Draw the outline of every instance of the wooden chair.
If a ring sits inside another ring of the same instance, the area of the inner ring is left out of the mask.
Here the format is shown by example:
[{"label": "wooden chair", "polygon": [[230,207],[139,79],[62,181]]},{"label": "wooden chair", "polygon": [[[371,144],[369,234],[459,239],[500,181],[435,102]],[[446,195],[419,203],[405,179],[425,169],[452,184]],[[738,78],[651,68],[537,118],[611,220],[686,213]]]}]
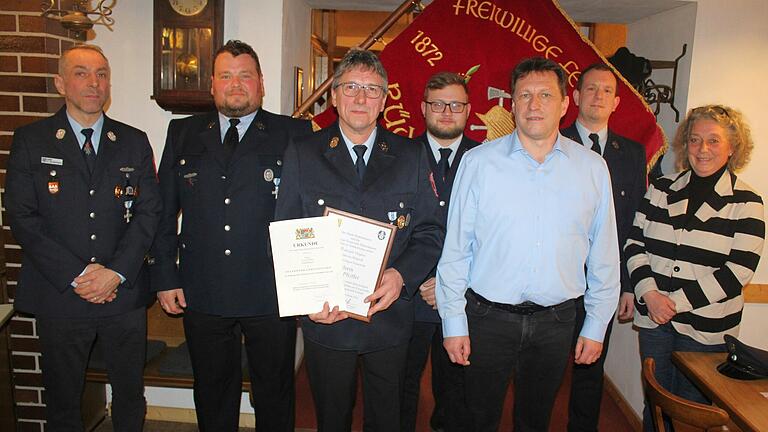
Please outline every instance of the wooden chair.
[{"label": "wooden chair", "polygon": [[683,431],[704,431],[729,424],[729,416],[725,411],[717,407],[687,400],[673,394],[662,387],[655,378],[655,362],[653,358],[646,358],[642,365],[642,378],[646,396],[649,401],[655,427],[657,432],[669,432],[665,429],[662,413],[668,416],[676,432]]}]

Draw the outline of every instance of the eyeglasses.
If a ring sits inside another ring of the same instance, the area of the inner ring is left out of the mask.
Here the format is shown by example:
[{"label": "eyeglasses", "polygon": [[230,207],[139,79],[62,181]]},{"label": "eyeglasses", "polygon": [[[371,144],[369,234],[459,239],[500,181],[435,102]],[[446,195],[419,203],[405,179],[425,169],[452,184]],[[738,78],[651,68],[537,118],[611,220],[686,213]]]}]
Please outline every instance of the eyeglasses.
[{"label": "eyeglasses", "polygon": [[384,91],[383,87],[378,85],[368,84],[361,84],[354,82],[346,82],[337,84],[333,89],[341,87],[344,95],[348,97],[356,97],[359,93],[362,88],[364,93],[367,98],[375,99],[381,97]]},{"label": "eyeglasses", "polygon": [[714,112],[715,113],[729,118],[730,120],[730,115],[727,108],[723,106],[719,105],[710,105],[706,106],[699,107],[694,109],[693,112],[700,113]]},{"label": "eyeglasses", "polygon": [[453,113],[462,113],[468,103],[455,101],[447,103],[446,102],[438,101],[428,102],[430,101],[423,101],[430,106],[432,113],[445,113],[446,107],[450,107],[450,111]]}]

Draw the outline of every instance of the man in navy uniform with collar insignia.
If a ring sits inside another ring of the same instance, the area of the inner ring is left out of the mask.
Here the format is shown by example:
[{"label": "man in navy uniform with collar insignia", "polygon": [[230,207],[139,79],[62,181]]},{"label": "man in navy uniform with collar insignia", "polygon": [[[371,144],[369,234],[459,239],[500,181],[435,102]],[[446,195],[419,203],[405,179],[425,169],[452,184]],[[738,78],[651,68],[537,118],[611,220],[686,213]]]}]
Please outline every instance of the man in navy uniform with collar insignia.
[{"label": "man in navy uniform with collar insignia", "polygon": [[[262,108],[264,88],[258,56],[248,44],[232,39],[215,53],[211,92],[218,111],[171,121],[159,171],[160,185],[164,209],[153,250],[156,261],[152,273],[152,285],[164,310],[171,314],[184,313],[183,321],[194,374],[194,397],[200,431],[237,431],[241,394],[241,340],[244,335],[251,382],[257,429],[268,431],[294,431],[294,387],[293,380],[296,328],[296,319],[279,319],[272,262],[269,255],[268,224],[272,221],[281,178],[283,152],[291,136],[312,133],[309,122],[270,113]],[[177,236],[177,218],[181,212],[181,231]]]},{"label": "man in navy uniform with collar insignia", "polygon": [[[467,431],[466,410],[463,400],[463,367],[452,363],[443,347],[442,330],[435,300],[435,269],[431,270],[429,278],[419,286],[419,295],[413,297],[415,311],[413,331],[408,350],[402,412],[402,432],[415,431],[421,377],[431,350],[431,384],[435,406],[430,419],[430,425],[434,431]],[[464,152],[480,144],[463,134],[471,110],[467,85],[463,76],[449,72],[438,72],[427,81],[421,108],[427,130],[417,139],[425,147],[429,156],[432,183],[440,206],[447,209],[454,178]],[[443,221],[448,217],[444,212]]]},{"label": "man in navy uniform with collar insignia", "polygon": [[367,300],[376,302],[369,311],[370,322],[366,323],[350,318],[335,305],[326,304],[323,310],[302,319],[307,369],[317,414],[318,430],[337,431],[350,430],[356,390],[357,364],[361,363],[365,408],[364,430],[395,431],[400,429],[400,401],[408,344],[411,334],[414,313],[412,299],[437,261],[444,236],[444,226],[439,205],[429,180],[430,172],[427,150],[423,145],[389,132],[376,124],[377,118],[384,109],[387,91],[387,75],[379,59],[369,51],[351,49],[335,70],[332,86],[332,103],[338,111],[339,121],[309,137],[294,141],[286,150],[282,184],[276,212],[277,220],[321,216],[326,206],[397,225],[392,251],[380,284]]},{"label": "man in navy uniform with collar insignia", "polygon": [[82,430],[81,399],[89,356],[94,345],[104,359],[112,388],[112,420],[116,431],[141,431],[144,419],[143,374],[146,346],[146,307],[151,301],[145,258],[157,228],[161,208],[151,146],[144,132],[107,117],[102,111],[110,96],[110,66],[101,49],[92,45],[77,45],[62,54],[54,81],[57,89],[64,97],[65,106],[54,115],[18,129],[15,133],[8,165],[5,202],[11,231],[23,249],[23,260],[15,297],[15,309],[35,315],[42,355],[41,362],[46,405],[47,427],[52,430]]},{"label": "man in navy uniform with collar insignia", "polygon": [[[635,212],[646,191],[645,151],[640,144],[617,134],[608,128],[609,118],[619,105],[620,99],[617,93],[617,79],[610,67],[602,63],[596,63],[586,68],[579,78],[573,97],[579,109],[578,119],[561,133],[565,136],[592,149],[603,156],[610,173],[614,202],[621,263],[620,273],[621,293],[617,314],[621,320],[632,319],[634,308],[634,292],[629,280],[623,249],[633,223]],[[604,366],[612,324],[612,320],[606,331],[602,355],[594,364],[574,364],[569,408],[568,432],[588,432],[597,431],[600,407],[603,392]],[[586,313],[582,302],[577,309],[576,338],[584,322]]]}]

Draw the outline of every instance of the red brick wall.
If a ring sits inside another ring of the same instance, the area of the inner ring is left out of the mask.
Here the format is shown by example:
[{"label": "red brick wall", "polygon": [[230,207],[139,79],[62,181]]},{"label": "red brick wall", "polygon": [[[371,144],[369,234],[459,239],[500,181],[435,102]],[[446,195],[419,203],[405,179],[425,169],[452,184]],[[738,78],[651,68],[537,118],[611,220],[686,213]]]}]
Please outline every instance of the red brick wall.
[{"label": "red brick wall", "polygon": [[[50,115],[63,105],[63,100],[56,92],[53,82],[60,52],[75,42],[57,22],[41,17],[41,0],[1,0],[0,5],[0,188],[4,187],[6,167],[13,131],[18,127]],[[34,317],[17,314],[10,322],[11,340],[11,366],[13,371],[14,393],[19,431],[45,431],[43,394],[44,390],[41,377],[39,345]],[[3,231],[0,240],[4,245],[8,298],[12,303],[21,261],[21,250],[9,231],[3,207]],[[71,1],[63,1],[61,6],[68,7]]]}]

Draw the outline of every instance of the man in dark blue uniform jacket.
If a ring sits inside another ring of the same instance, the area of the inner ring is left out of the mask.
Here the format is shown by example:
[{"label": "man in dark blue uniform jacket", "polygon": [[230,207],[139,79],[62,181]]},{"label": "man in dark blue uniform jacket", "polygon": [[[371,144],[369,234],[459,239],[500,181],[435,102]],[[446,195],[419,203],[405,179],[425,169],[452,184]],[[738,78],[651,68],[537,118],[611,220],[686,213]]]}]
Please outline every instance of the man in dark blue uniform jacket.
[{"label": "man in dark blue uniform jacket", "polygon": [[146,307],[150,300],[145,258],[157,228],[161,205],[150,144],[144,132],[109,118],[102,111],[110,96],[110,70],[108,61],[100,49],[94,46],[76,46],[62,54],[55,83],[67,105],[53,116],[20,128],[15,132],[8,166],[5,203],[12,233],[22,247],[24,256],[15,297],[15,309],[35,315],[42,354],[41,361],[47,411],[47,428],[54,430],[82,430],[81,399],[88,359],[94,343],[104,358],[113,390],[112,419],[116,431],[138,431],[142,429],[145,407],[142,379],[146,346]]},{"label": "man in dark blue uniform jacket", "polygon": [[[241,337],[245,336],[257,429],[268,431],[294,431],[294,390],[293,379],[296,319],[280,319],[278,315],[274,277],[267,234],[268,223],[273,219],[277,192],[281,177],[283,153],[291,135],[311,132],[309,122],[272,114],[262,108],[263,80],[257,55],[249,45],[239,41],[230,41],[215,54],[211,91],[218,111],[171,121],[159,173],[164,210],[153,251],[156,261],[152,273],[152,283],[162,307],[170,314],[184,313],[184,327],[195,379],[194,396],[199,427],[203,431],[237,431],[241,394]],[[182,213],[181,232],[177,236],[177,216]]]},{"label": "man in dark blue uniform jacket", "polygon": [[[645,149],[638,143],[613,132],[608,128],[609,117],[618,106],[620,99],[617,95],[617,80],[610,67],[601,63],[590,65],[580,76],[574,95],[574,101],[580,110],[576,122],[560,132],[565,136],[579,143],[589,146],[604,157],[611,177],[621,260],[620,279],[622,292],[618,309],[619,318],[625,320],[632,318],[634,295],[629,279],[623,248],[632,226],[636,210],[646,192]],[[611,322],[606,332],[602,354],[594,364],[574,364],[570,401],[568,431],[573,432],[597,431],[603,384],[604,363],[608,352],[608,344],[612,326]],[[585,310],[582,305],[577,309],[576,338],[584,322]]]},{"label": "man in dark blue uniform jacket", "polygon": [[[463,379],[463,367],[452,363],[443,347],[441,321],[436,308],[435,295],[435,269],[432,269],[427,280],[419,286],[419,294],[413,297],[415,312],[413,331],[408,350],[402,411],[402,432],[415,432],[421,377],[431,350],[431,373],[432,394],[435,401],[435,406],[430,419],[431,429],[438,431],[468,431],[467,412],[464,402]],[[427,82],[421,107],[427,131],[417,139],[426,149],[430,164],[432,183],[441,208],[447,209],[454,178],[464,152],[480,144],[463,135],[471,111],[467,85],[461,75],[449,72],[441,72],[432,76]],[[443,223],[447,217],[447,212],[443,212]]]},{"label": "man in dark blue uniform jacket", "polygon": [[276,220],[321,216],[326,206],[397,225],[392,251],[380,284],[369,298],[378,302],[369,310],[370,324],[352,319],[334,305],[326,305],[324,310],[301,320],[305,339],[306,365],[317,412],[318,430],[335,431],[350,430],[355,393],[358,360],[362,367],[366,430],[395,431],[400,428],[400,400],[408,342],[411,334],[414,311],[411,299],[436,263],[444,236],[444,227],[440,217],[438,203],[429,181],[430,170],[426,148],[411,140],[393,134],[376,125],[377,117],[384,107],[387,89],[386,72],[375,54],[353,48],[344,58],[334,73],[332,101],[338,112],[339,122],[309,137],[297,140],[287,149],[276,215]]}]

